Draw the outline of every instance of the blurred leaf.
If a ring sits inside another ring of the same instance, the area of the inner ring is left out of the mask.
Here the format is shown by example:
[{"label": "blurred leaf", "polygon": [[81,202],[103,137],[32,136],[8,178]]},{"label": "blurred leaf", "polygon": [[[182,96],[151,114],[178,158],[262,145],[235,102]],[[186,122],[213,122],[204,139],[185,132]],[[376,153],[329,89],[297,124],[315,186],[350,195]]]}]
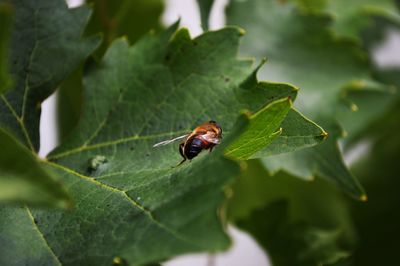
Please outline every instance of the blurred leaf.
[{"label": "blurred leaf", "polygon": [[126,36],[130,43],[135,43],[138,39],[151,30],[157,29],[161,29],[160,19],[164,6],[163,0],[86,0],[87,3],[93,5],[94,9],[93,15],[87,26],[86,33],[89,34],[95,34],[101,31],[104,35],[103,42],[97,54],[102,55],[113,40],[122,36]]},{"label": "blurred leaf", "polygon": [[0,95],[7,90],[12,84],[11,78],[8,72],[8,61],[9,39],[11,25],[11,21],[12,17],[11,18],[12,8],[10,4],[4,3],[0,3]]},{"label": "blurred leaf", "polygon": [[[360,142],[368,143],[377,136],[385,134],[386,128],[385,123],[391,123],[391,120],[395,119],[390,112],[398,102],[400,98],[399,88],[400,90],[400,73],[399,69],[393,68],[387,68],[383,69],[376,69],[374,75],[377,80],[386,85],[385,87],[372,85],[367,90],[359,91],[361,90],[353,89],[347,90],[347,98],[357,110],[350,119],[347,109],[339,112],[340,119],[345,127],[348,134],[348,138],[346,138],[343,146],[344,152],[351,152],[353,148],[357,148]],[[373,125],[382,124],[381,129]]]},{"label": "blurred leaf", "polygon": [[[400,184],[398,176],[398,163],[400,159],[400,139],[398,133],[400,129],[399,118],[400,120],[400,103],[399,94],[391,96],[391,100],[395,102],[380,119],[376,119],[367,130],[363,131],[360,139],[366,139],[369,141],[361,145],[368,145],[368,151],[363,153],[362,159],[358,161],[353,168],[354,172],[359,176],[362,183],[368,191],[368,202],[365,204],[359,204],[353,203],[351,211],[356,226],[360,241],[354,255],[353,261],[353,265],[361,265],[365,266],[382,265],[394,266],[398,264],[398,259],[397,255],[398,245],[397,241],[400,237],[400,215],[396,210],[400,203],[400,199],[397,189]],[[380,71],[377,76],[380,81],[400,87],[399,69],[386,69]]]},{"label": "blurred leaf", "polygon": [[[223,250],[229,246],[229,238],[225,235],[221,221],[222,213],[218,210],[225,198],[223,188],[240,173],[238,164],[223,157],[223,152],[229,144],[243,136],[243,131],[251,127],[245,115],[240,120],[238,129],[233,128],[241,109],[255,114],[266,106],[280,103],[280,99],[295,98],[297,89],[287,84],[260,82],[253,79],[252,61],[238,60],[236,56],[241,31],[236,28],[228,28],[215,32],[208,32],[192,40],[185,28],[177,31],[175,26],[159,34],[151,34],[130,47],[125,39],[115,40],[99,65],[93,65],[87,69],[84,79],[83,115],[76,129],[64,143],[49,155],[47,166],[61,176],[76,203],[76,208],[68,212],[60,211],[31,210],[28,216],[25,210],[9,208],[2,213],[9,221],[18,216],[21,221],[8,226],[7,245],[3,252],[16,255],[16,251],[7,249],[18,247],[19,260],[25,262],[31,253],[18,245],[19,240],[10,236],[26,230],[31,232],[26,220],[36,219],[36,234],[41,234],[49,247],[36,252],[37,264],[45,264],[47,255],[51,254],[63,265],[111,264],[117,257],[129,264],[141,265],[162,260],[186,252]],[[153,149],[154,143],[186,133],[199,124],[210,119],[217,120],[224,130],[224,142],[209,155],[203,153],[192,161],[175,168],[180,159],[176,144]]]},{"label": "blurred leaf", "polygon": [[338,243],[338,232],[325,230],[307,225],[303,223],[287,224],[286,219],[287,205],[283,202],[278,201],[269,205],[264,209],[254,211],[248,219],[238,222],[239,227],[249,232],[268,252],[269,257],[272,261],[272,265],[277,266],[306,265],[308,266],[313,265],[317,266],[331,264],[339,260],[348,256],[348,252],[343,250]]},{"label": "blurred leaf", "polygon": [[348,135],[345,141],[346,146],[343,148],[347,149],[359,141],[361,137],[367,133],[367,135],[371,124],[383,118],[387,112],[394,104],[399,97],[399,89],[389,83],[388,86],[382,86],[380,85],[362,90],[354,89],[350,89],[346,91],[346,97],[349,101],[355,110],[350,116],[347,108],[340,112],[338,112],[338,116]]},{"label": "blurred leaf", "polygon": [[309,149],[300,150],[293,153],[277,155],[275,156],[261,159],[272,175],[282,169],[291,174],[297,177],[308,180],[314,180],[316,176],[324,178],[332,181],[340,188],[356,198],[364,201],[366,200],[366,196],[359,184],[346,167],[343,161],[338,145],[337,140],[338,139],[333,137],[338,134],[339,128],[334,125],[326,128],[333,136],[329,137],[323,144]]},{"label": "blurred leaf", "polygon": [[274,265],[319,265],[331,263],[349,254],[347,251],[354,245],[354,236],[349,214],[342,196],[333,187],[322,180],[318,180],[311,182],[305,182],[281,173],[276,176],[272,177],[267,173],[260,162],[253,160],[248,162],[248,167],[233,186],[233,198],[229,201],[228,210],[228,218],[243,229],[251,233],[259,243],[263,246]]},{"label": "blurred leaf", "polygon": [[361,31],[371,26],[373,17],[379,16],[390,20],[399,25],[400,25],[400,15],[397,8],[395,0],[354,0],[350,1],[344,0],[326,0],[327,3],[325,11],[333,15],[335,22],[332,26],[332,29],[341,36],[344,36],[355,39],[359,39]]},{"label": "blurred leaf", "polygon": [[61,187],[58,181],[55,180],[53,176],[44,169],[32,153],[26,148],[19,143],[9,134],[0,128],[0,145],[1,149],[0,158],[0,201],[5,202],[14,202],[27,203],[30,205],[42,205],[62,207],[71,206],[71,202],[65,191]]},{"label": "blurred leaf", "polygon": [[349,38],[355,41],[359,41],[362,33],[371,34],[368,32],[374,24],[376,19],[389,21],[394,24],[400,26],[400,15],[398,12],[398,5],[395,0],[354,0],[350,1],[344,0],[291,0],[298,3],[300,9],[304,12],[325,13],[332,17],[334,21],[332,25],[332,29],[338,36]]},{"label": "blurred leaf", "polygon": [[81,115],[83,87],[82,83],[83,75],[83,65],[76,70],[68,77],[63,81],[57,91],[57,129],[59,140],[64,141],[71,132],[78,122]]},{"label": "blurred leaf", "polygon": [[326,8],[328,0],[291,0],[299,4],[300,9],[301,9],[306,12],[320,12],[324,9]]},{"label": "blurred leaf", "polygon": [[32,150],[39,150],[39,123],[41,103],[52,93],[63,79],[70,73],[95,49],[99,42],[99,38],[95,37],[83,39],[80,37],[84,26],[90,14],[90,10],[86,6],[69,10],[63,0],[46,0],[36,1],[23,0],[12,2],[14,8],[13,25],[14,31],[11,38],[10,69],[14,83],[13,88],[1,96],[0,107],[0,127],[5,128],[12,133],[24,144]]},{"label": "blurred leaf", "polygon": [[354,265],[361,265],[365,266],[374,265],[384,265],[393,266],[398,264],[398,257],[396,253],[398,249],[398,245],[397,240],[400,236],[399,224],[400,222],[400,216],[396,210],[400,202],[400,197],[396,190],[400,184],[398,176],[398,162],[400,159],[400,141],[398,136],[400,111],[398,102],[396,109],[390,110],[391,116],[391,120],[385,119],[384,127],[381,121],[375,125],[378,129],[379,136],[375,144],[367,157],[355,165],[354,170],[361,178],[363,184],[369,190],[369,199],[366,205],[353,204],[352,212],[360,239],[359,244],[354,256]]},{"label": "blurred leaf", "polygon": [[[130,43],[134,43],[141,37],[149,31],[153,29],[157,29],[161,28],[160,19],[163,9],[163,0],[88,0],[87,2],[94,6],[94,12],[86,29],[86,34],[95,34],[102,32],[104,36],[101,47],[97,51],[96,55],[100,58],[110,43],[116,38],[122,36],[126,36]],[[57,118],[59,139],[64,140],[71,132],[78,122],[81,112],[83,88],[82,87],[83,65],[73,73],[63,82],[58,90],[57,105]]]},{"label": "blurred leaf", "polygon": [[336,142],[339,137],[343,135],[341,130],[336,121],[337,111],[342,108],[344,101],[343,90],[350,88],[357,80],[357,84],[367,83],[370,79],[368,62],[359,47],[352,43],[333,36],[330,30],[330,17],[317,13],[311,14],[300,12],[293,3],[278,1],[245,1],[233,0],[227,10],[228,24],[241,24],[248,32],[249,37],[243,41],[242,55],[254,54],[261,58],[267,55],[269,64],[260,71],[259,75],[263,78],[292,82],[301,88],[301,96],[296,101],[295,105],[307,116],[318,122],[329,134],[328,141],[314,148],[264,159],[267,165],[275,170],[283,169],[304,178],[318,175],[334,182],[345,191],[354,197],[365,199],[365,195],[357,180],[351,174],[344,163]]},{"label": "blurred leaf", "polygon": [[199,7],[201,20],[201,25],[204,31],[208,31],[209,27],[209,18],[214,1],[215,0],[197,0],[197,3]]}]

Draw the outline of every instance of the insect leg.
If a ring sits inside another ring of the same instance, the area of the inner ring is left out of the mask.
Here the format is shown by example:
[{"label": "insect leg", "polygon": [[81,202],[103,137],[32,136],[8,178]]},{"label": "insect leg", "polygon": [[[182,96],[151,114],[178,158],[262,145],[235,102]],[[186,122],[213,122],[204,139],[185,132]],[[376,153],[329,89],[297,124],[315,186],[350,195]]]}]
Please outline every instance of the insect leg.
[{"label": "insect leg", "polygon": [[185,157],[183,149],[184,147],[184,143],[181,143],[179,146],[179,151],[181,156],[185,159],[186,159],[186,155]]},{"label": "insect leg", "polygon": [[211,145],[209,148],[209,153],[211,153],[213,149],[215,146],[216,145]]},{"label": "insect leg", "polygon": [[184,163],[187,159],[185,158],[178,164],[176,165],[178,166]]},{"label": "insect leg", "polygon": [[183,146],[184,148],[184,143],[181,143],[179,146],[179,151],[181,156],[184,158],[177,166],[181,165],[181,164],[187,160],[186,156],[184,155]]}]

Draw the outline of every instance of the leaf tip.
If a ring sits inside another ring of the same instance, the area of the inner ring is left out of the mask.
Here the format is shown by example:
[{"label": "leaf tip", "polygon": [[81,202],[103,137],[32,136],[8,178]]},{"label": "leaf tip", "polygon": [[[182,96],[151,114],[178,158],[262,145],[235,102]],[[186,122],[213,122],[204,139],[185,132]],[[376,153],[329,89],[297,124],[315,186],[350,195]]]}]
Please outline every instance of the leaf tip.
[{"label": "leaf tip", "polygon": [[305,176],[305,179],[308,181],[312,182],[316,180],[316,177],[314,175],[310,174],[309,176]]},{"label": "leaf tip", "polygon": [[243,28],[238,27],[239,36],[243,36],[247,33],[246,32]]},{"label": "leaf tip", "polygon": [[368,200],[368,198],[366,194],[362,194],[359,198],[362,202],[367,202]]},{"label": "leaf tip", "polygon": [[359,110],[358,106],[354,103],[351,103],[351,107],[350,105],[351,111],[355,112]]},{"label": "leaf tip", "polygon": [[243,109],[239,112],[240,116],[247,118],[245,119],[250,119],[252,115],[251,111],[247,109]]},{"label": "leaf tip", "polygon": [[291,96],[288,96],[287,99],[289,106],[292,107],[293,105],[293,101]]},{"label": "leaf tip", "polygon": [[322,129],[322,132],[320,136],[321,136],[322,140],[325,140],[329,137],[329,133]]},{"label": "leaf tip", "polygon": [[[127,35],[123,35],[119,38],[121,38],[121,40],[128,42],[129,42],[128,36]],[[151,33],[151,32],[150,31],[150,33]]]},{"label": "leaf tip", "polygon": [[260,66],[261,64],[261,66],[266,63],[268,59],[266,58],[268,57],[263,57],[261,60]]},{"label": "leaf tip", "polygon": [[113,266],[124,265],[124,260],[120,257],[116,256],[118,257],[114,257],[112,261],[112,264]]}]

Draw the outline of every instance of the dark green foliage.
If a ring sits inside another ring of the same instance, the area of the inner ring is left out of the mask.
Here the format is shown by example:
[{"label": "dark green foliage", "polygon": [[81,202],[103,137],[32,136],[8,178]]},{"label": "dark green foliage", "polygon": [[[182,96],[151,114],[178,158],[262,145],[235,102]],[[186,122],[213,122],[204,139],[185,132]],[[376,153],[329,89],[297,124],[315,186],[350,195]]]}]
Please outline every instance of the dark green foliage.
[{"label": "dark green foliage", "polygon": [[11,86],[11,78],[8,72],[8,60],[9,42],[9,38],[11,27],[11,20],[12,6],[8,4],[0,3],[0,95],[7,89]]},{"label": "dark green foliage", "polygon": [[[13,31],[10,42],[11,49],[9,59],[10,65],[9,70],[12,75],[14,87],[1,96],[0,107],[0,127],[5,128],[14,134],[18,139],[32,150],[37,152],[39,145],[39,129],[40,103],[51,94],[66,76],[72,72],[96,47],[99,42],[99,38],[91,38],[81,39],[81,34],[90,14],[90,10],[86,7],[81,7],[70,11],[63,0],[52,1],[48,0],[36,1],[22,0],[13,2],[14,15],[13,20]],[[66,29],[65,25],[70,25]]]},{"label": "dark green foliage", "polygon": [[43,166],[27,148],[23,146],[8,133],[0,128],[0,145],[1,149],[0,158],[0,201],[7,201],[28,203],[32,205],[46,205],[66,207],[73,207],[70,199],[60,185],[61,181],[56,181],[54,178]]},{"label": "dark green foliage", "polygon": [[[254,139],[254,146],[235,147],[234,158],[249,156],[268,145],[264,138],[271,139],[291,107],[291,99],[295,99],[297,90],[290,85],[255,81],[251,61],[237,59],[236,54],[241,31],[237,28],[227,28],[217,32],[206,33],[192,40],[185,29],[177,30],[175,25],[159,34],[149,34],[131,47],[124,38],[113,42],[100,63],[91,65],[85,72],[83,113],[78,125],[65,142],[48,156],[47,167],[62,179],[75,203],[75,209],[68,211],[54,211],[31,209],[7,208],[2,210],[3,216],[10,220],[17,216],[20,222],[9,225],[7,230],[17,234],[24,232],[44,239],[45,245],[36,252],[39,264],[46,263],[49,257],[53,257],[62,264],[109,264],[118,257],[130,264],[143,264],[161,260],[185,252],[222,250],[228,247],[230,241],[225,234],[220,219],[222,214],[216,212],[224,201],[223,188],[241,172],[238,163],[223,157],[224,150],[232,143],[241,143],[241,139],[255,133],[263,134],[263,138]],[[224,143],[210,155],[203,154],[190,163],[175,167],[179,160],[176,144],[155,149],[151,147],[158,141],[188,132],[197,125],[211,119],[217,120],[224,129]],[[29,254],[22,245],[20,250],[8,250],[18,245],[18,239],[10,237],[6,238],[9,243],[2,252],[10,254]],[[304,128],[315,127],[317,132],[323,130],[311,121],[298,116],[299,133]],[[248,110],[243,118],[246,123],[236,125],[239,131],[235,132],[234,126],[242,108]],[[38,221],[34,229],[29,221],[33,219]],[[21,255],[21,260],[29,260]]]},{"label": "dark green foliage", "polygon": [[[397,265],[396,256],[399,218],[395,211],[399,202],[396,192],[397,162],[400,158],[398,91],[399,69],[381,69],[371,63],[371,50],[383,40],[384,29],[398,27],[399,20],[394,1],[358,0],[349,2],[340,0],[252,0],[246,1],[232,0],[227,11],[227,23],[244,27],[248,34],[240,48],[240,54],[257,57],[258,66],[254,67],[254,61],[238,57],[239,41],[245,30],[234,26],[211,32],[207,30],[213,0],[198,0],[204,34],[192,39],[187,29],[179,29],[177,23],[164,30],[160,24],[163,2],[159,0],[94,0],[88,5],[69,10],[62,0],[0,1],[0,93],[5,91],[0,100],[0,265],[154,265],[180,254],[199,252],[215,253],[228,248],[232,244],[224,229],[229,222],[248,232],[268,253],[274,266],[305,265]],[[190,133],[198,124],[215,119],[223,128],[222,142],[210,153],[204,151],[196,158],[177,167],[179,160],[178,143],[153,148],[157,142]],[[37,158],[41,102],[58,88],[59,92],[58,121],[61,144],[44,159]],[[343,155],[364,142],[370,147],[351,168],[369,193],[369,201],[362,203],[344,195],[343,191],[358,199],[366,200],[366,194],[345,163]],[[100,32],[105,38],[85,37]],[[68,208],[43,209],[47,206]]]}]

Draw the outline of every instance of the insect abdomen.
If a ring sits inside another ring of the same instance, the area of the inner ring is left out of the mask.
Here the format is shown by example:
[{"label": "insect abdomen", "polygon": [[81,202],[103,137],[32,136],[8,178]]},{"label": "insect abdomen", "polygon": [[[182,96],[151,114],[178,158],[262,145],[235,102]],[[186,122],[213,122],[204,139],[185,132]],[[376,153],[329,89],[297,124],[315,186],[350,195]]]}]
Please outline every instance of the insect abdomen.
[{"label": "insect abdomen", "polygon": [[187,144],[189,144],[186,148],[185,155],[189,160],[195,157],[202,151],[204,143],[199,139],[195,138],[191,141],[192,142]]}]

